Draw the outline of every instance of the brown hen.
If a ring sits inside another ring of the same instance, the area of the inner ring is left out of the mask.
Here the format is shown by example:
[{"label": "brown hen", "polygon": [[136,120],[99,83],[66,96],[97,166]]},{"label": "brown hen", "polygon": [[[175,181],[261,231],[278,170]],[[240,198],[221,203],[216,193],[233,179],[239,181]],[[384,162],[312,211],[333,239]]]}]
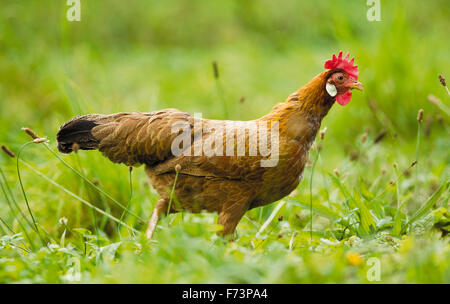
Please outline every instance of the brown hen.
[{"label": "brown hen", "polygon": [[[322,120],[336,100],[342,105],[347,104],[351,96],[351,89],[362,89],[362,85],[357,81],[358,75],[357,67],[346,57],[342,59],[342,52],[325,63],[326,70],[315,77],[305,86],[290,95],[284,103],[278,104],[264,117],[248,122],[234,122],[202,119],[174,109],[168,109],[147,113],[121,113],[108,115],[94,114],[75,117],[61,126],[57,136],[59,152],[70,153],[74,148],[86,150],[98,149],[113,162],[134,166],[144,164],[151,184],[162,198],[155,205],[146,234],[151,239],[160,216],[168,212],[190,211],[197,212],[204,210],[218,213],[218,224],[223,226],[222,235],[233,234],[238,223],[247,210],[279,200],[295,189],[300,182],[311,145],[314,141]],[[169,207],[170,195],[176,176],[173,201]]]}]

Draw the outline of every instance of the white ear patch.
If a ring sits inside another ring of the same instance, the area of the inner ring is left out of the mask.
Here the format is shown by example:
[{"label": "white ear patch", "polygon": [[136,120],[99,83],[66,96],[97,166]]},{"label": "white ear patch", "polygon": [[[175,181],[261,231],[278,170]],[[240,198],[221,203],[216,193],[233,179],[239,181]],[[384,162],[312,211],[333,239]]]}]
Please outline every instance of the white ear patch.
[{"label": "white ear patch", "polygon": [[326,83],[326,91],[327,91],[329,95],[333,97],[337,95],[337,91],[336,87],[332,84],[328,83]]}]

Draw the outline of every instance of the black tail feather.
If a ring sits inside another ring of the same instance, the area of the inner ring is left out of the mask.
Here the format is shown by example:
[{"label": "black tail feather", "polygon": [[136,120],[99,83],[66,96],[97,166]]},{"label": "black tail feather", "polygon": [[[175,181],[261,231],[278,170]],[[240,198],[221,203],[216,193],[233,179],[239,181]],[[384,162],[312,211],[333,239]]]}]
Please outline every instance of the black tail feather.
[{"label": "black tail feather", "polygon": [[66,123],[62,126],[57,134],[58,150],[63,153],[71,153],[75,149],[90,150],[98,148],[99,141],[92,135],[91,130],[97,125],[94,120],[90,119],[90,115],[83,116],[76,117]]}]

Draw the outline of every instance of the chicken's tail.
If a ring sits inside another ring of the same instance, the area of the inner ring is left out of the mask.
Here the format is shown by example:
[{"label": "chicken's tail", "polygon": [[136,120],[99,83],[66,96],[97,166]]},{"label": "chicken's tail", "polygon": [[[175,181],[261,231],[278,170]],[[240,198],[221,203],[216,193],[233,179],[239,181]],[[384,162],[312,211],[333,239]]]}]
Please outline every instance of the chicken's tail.
[{"label": "chicken's tail", "polygon": [[95,127],[101,124],[101,121],[105,119],[107,115],[93,114],[91,115],[76,116],[61,126],[59,131],[57,134],[58,150],[63,153],[70,153],[79,149],[84,150],[93,150],[98,148],[101,139],[94,137],[91,131]]},{"label": "chicken's tail", "polygon": [[123,163],[130,166],[144,163],[150,165],[166,159],[172,156],[171,148],[174,140],[183,129],[173,132],[172,127],[180,122],[192,124],[192,119],[191,115],[172,109],[168,109],[147,113],[119,113],[107,115],[97,114],[78,116],[63,124],[57,134],[58,150],[63,153],[70,153],[79,149],[84,150],[92,150],[97,149],[112,161],[118,163]]}]

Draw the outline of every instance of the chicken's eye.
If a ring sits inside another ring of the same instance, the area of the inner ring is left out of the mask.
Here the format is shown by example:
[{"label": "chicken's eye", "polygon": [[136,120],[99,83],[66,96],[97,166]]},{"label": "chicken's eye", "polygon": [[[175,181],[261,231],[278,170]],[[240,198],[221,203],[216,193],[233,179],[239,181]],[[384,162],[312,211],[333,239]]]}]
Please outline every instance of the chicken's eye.
[{"label": "chicken's eye", "polygon": [[341,81],[345,78],[341,75],[340,75],[337,77],[339,81]]}]

